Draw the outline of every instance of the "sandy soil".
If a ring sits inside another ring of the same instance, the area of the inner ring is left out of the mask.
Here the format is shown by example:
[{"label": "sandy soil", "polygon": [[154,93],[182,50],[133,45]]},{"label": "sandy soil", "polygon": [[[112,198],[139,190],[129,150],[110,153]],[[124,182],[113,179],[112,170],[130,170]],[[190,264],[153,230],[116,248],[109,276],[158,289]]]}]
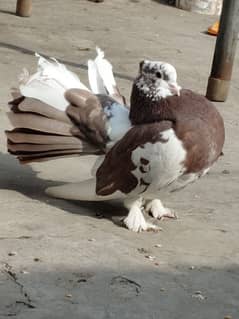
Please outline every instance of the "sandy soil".
[{"label": "sandy soil", "polygon": [[[46,196],[43,190],[50,185],[56,185],[64,181],[76,181],[87,177],[91,159],[64,159],[21,167],[14,158],[7,154],[3,130],[9,126],[5,115],[9,92],[9,88],[17,84],[17,76],[24,66],[34,71],[36,60],[32,53],[36,51],[62,60],[86,81],[85,61],[94,55],[94,49],[97,44],[104,49],[114,66],[118,83],[124,94],[129,97],[131,86],[130,78],[136,75],[139,61],[145,58],[165,60],[175,65],[178,71],[180,85],[204,94],[216,40],[203,32],[216,18],[193,14],[160,4],[159,1],[139,0],[107,0],[98,4],[82,0],[34,1],[32,18],[19,18],[14,15],[15,1],[2,0],[0,6],[0,95],[1,99],[0,118],[0,277],[0,318],[15,317],[19,319],[62,318],[100,319],[109,318],[211,319],[219,319],[229,315],[234,319],[239,318],[239,233],[239,194],[238,177],[239,145],[238,71],[239,61],[237,54],[229,99],[218,106],[225,119],[227,138],[224,150],[225,155],[204,179],[178,193],[163,196],[165,204],[178,212],[179,220],[159,222],[163,229],[160,233],[147,233],[135,234],[119,226],[119,220],[126,211],[118,204],[87,204],[53,199]],[[65,171],[66,164],[72,168]]]}]

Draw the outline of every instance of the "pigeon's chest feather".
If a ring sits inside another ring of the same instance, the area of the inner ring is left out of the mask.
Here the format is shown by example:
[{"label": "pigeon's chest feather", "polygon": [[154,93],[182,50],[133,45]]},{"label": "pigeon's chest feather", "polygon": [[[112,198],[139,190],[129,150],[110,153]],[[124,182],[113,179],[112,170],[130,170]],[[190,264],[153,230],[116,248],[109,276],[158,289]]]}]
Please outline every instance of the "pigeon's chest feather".
[{"label": "pigeon's chest feather", "polygon": [[136,168],[132,173],[138,180],[137,192],[139,191],[156,191],[169,184],[183,174],[185,170],[184,164],[186,157],[186,151],[183,146],[181,141],[177,137],[173,129],[169,129],[161,133],[161,139],[154,143],[148,142],[138,147],[132,152],[131,159]]}]

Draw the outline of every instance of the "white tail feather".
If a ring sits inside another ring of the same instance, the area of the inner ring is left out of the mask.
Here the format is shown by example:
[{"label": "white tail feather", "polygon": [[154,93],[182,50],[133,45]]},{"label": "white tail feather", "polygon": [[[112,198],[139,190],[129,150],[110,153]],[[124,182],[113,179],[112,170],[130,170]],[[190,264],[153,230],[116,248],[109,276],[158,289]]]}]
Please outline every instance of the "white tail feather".
[{"label": "white tail feather", "polygon": [[104,58],[104,53],[101,49],[97,47],[96,49],[97,55],[94,61],[89,59],[88,64],[88,73],[89,83],[92,91],[96,94],[106,94],[113,95],[115,92],[116,83],[114,77],[112,70],[112,66],[109,61]]},{"label": "white tail feather", "polygon": [[23,73],[20,77],[20,84],[19,88],[22,95],[38,99],[60,110],[64,111],[69,104],[65,98],[64,94],[67,89],[74,88],[78,88],[88,90],[88,89],[80,80],[77,75],[67,69],[63,64],[59,63],[56,59],[52,58],[50,61],[41,56],[37,54],[36,55],[38,58],[38,69],[36,73],[31,76],[29,74],[26,70],[23,70]]},{"label": "white tail feather", "polygon": [[88,76],[90,87],[93,93],[96,94],[105,94],[107,93],[104,86],[104,83],[98,71],[97,65],[96,65],[95,61],[91,60],[88,60]]},{"label": "white tail feather", "polygon": [[23,96],[37,99],[62,111],[64,111],[69,104],[65,98],[64,96],[65,90],[66,89],[59,88],[55,88],[51,86],[43,81],[38,81],[38,79],[35,79],[28,84],[26,85],[20,85],[19,90],[20,88],[20,91]]},{"label": "white tail feather", "polygon": [[[28,71],[24,69],[19,79],[20,84],[19,88],[22,95],[28,97],[35,98],[60,110],[64,111],[69,104],[64,95],[66,90],[73,88],[77,88],[85,90],[89,90],[80,80],[77,75],[67,69],[66,66],[60,63],[54,58],[48,60],[36,53],[35,55],[38,57],[38,65],[37,72],[30,76]],[[96,47],[97,55],[94,61],[89,59],[88,64],[88,72],[89,82],[91,89],[94,94],[107,94],[114,95],[116,83],[112,71],[112,65],[104,57],[104,52],[100,49]]]},{"label": "white tail feather", "polygon": [[61,198],[71,200],[93,201],[103,201],[115,199],[120,199],[125,197],[126,196],[122,193],[117,191],[111,195],[105,196],[99,196],[95,193],[96,185],[96,180],[97,179],[93,178],[77,183],[72,183],[54,187],[51,187],[46,189],[46,193],[51,196],[58,198]]},{"label": "white tail feather", "polygon": [[110,62],[106,59],[104,57],[104,53],[101,49],[97,47],[96,49],[97,53],[97,58],[96,56],[95,63],[96,65],[101,78],[103,82],[105,87],[110,95],[113,95],[115,92],[115,88],[116,84],[112,70],[112,66]]}]

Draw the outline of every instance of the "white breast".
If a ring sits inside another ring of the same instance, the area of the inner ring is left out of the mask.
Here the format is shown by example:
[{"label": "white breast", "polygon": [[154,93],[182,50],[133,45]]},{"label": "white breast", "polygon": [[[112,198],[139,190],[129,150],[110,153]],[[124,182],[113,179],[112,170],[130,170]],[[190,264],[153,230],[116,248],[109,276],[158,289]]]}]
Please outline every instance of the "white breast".
[{"label": "white breast", "polygon": [[[150,183],[147,192],[153,192],[159,190],[168,185],[174,181],[185,172],[184,162],[186,157],[186,151],[183,146],[181,141],[176,136],[173,129],[170,129],[162,132],[162,139],[167,142],[163,142],[151,143],[149,142],[144,145],[145,148],[139,147],[133,151],[132,156],[132,161],[137,167],[132,173],[140,180],[142,178],[146,183]],[[149,161],[147,165],[142,164],[141,158],[145,159]],[[142,185],[143,186],[139,186],[142,190],[146,188]],[[142,173],[142,166],[144,171],[148,173]]]}]

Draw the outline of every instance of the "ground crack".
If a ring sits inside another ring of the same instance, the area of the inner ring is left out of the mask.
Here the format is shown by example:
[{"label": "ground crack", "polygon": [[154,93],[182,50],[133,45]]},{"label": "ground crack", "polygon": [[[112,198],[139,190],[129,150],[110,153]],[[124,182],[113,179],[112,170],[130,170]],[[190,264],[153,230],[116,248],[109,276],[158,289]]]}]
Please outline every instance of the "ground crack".
[{"label": "ground crack", "polygon": [[130,298],[134,296],[138,296],[141,292],[142,288],[140,284],[139,284],[135,281],[123,276],[115,276],[117,277],[113,277],[110,284],[111,286],[117,294],[122,295],[125,297],[129,297]]},{"label": "ground crack", "polygon": [[4,263],[3,266],[3,272],[7,274],[10,279],[20,288],[20,292],[24,297],[25,300],[16,300],[16,304],[22,304],[32,309],[36,308],[33,304],[31,299],[29,295],[26,291],[24,287],[24,285],[19,282],[16,274],[13,269],[13,268],[10,264],[6,263]]}]

